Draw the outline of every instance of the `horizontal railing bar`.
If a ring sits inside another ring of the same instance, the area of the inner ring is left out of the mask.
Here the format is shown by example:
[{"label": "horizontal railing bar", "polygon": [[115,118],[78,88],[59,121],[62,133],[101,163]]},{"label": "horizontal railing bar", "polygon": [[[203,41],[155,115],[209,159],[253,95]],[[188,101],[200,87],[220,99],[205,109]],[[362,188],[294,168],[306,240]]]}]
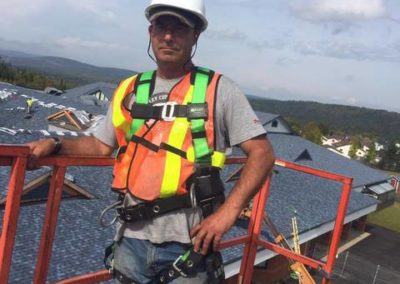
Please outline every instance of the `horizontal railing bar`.
[{"label": "horizontal railing bar", "polygon": [[41,166],[52,165],[63,167],[72,166],[113,166],[114,162],[114,157],[96,156],[68,156],[58,155],[56,156],[51,156],[39,159],[36,163],[37,166]]},{"label": "horizontal railing bar", "polygon": [[20,145],[4,144],[0,144],[0,158],[1,156],[10,157],[21,156],[25,157],[29,155],[29,147],[25,145]]},{"label": "horizontal railing bar", "polygon": [[249,241],[250,237],[249,235],[245,235],[243,236],[227,240],[222,241],[219,245],[218,248],[220,250],[225,249],[229,247],[238,245],[243,244]]},{"label": "horizontal railing bar", "polygon": [[277,159],[275,162],[275,165],[290,169],[296,170],[302,172],[317,176],[323,178],[340,182],[344,183],[349,181],[352,178],[345,176],[341,175],[318,169],[286,161]]}]

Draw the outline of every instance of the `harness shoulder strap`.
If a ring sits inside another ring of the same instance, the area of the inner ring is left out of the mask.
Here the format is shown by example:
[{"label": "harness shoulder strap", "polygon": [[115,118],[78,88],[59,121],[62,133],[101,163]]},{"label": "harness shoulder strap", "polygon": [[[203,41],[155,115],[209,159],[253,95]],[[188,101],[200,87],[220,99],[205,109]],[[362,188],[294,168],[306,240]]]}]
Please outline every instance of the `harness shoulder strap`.
[{"label": "harness shoulder strap", "polygon": [[[136,98],[135,103],[140,104],[148,104],[149,99],[150,95],[153,90],[155,81],[155,71],[150,71],[139,74],[135,84],[134,93],[136,94]],[[131,123],[130,129],[126,138],[129,142],[132,136],[132,135],[136,133],[144,124],[145,120],[140,118],[134,118]]]},{"label": "harness shoulder strap", "polygon": [[[195,158],[195,163],[200,164],[207,165],[211,165],[211,159],[212,149],[209,149],[208,145],[206,132],[205,127],[205,118],[201,118],[197,119],[191,119],[191,128],[192,136]],[[206,101],[207,87],[213,76],[214,72],[206,68],[196,67],[194,72],[192,74],[192,78],[194,85],[194,89],[193,93],[192,104],[204,104]]]}]

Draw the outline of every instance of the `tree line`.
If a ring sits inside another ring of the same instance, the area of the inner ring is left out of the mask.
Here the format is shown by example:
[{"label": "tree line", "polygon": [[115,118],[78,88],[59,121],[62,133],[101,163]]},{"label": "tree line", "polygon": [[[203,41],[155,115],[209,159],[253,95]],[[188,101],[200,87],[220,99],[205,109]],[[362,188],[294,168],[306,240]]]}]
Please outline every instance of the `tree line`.
[{"label": "tree line", "polygon": [[295,101],[291,100],[287,101],[268,99],[252,96],[248,97],[254,109],[271,113],[279,114],[286,118],[291,117],[297,120],[303,125],[314,121],[323,124],[336,131],[340,131],[351,136],[355,135],[368,136],[373,135],[378,138],[380,143],[387,143],[392,140],[396,139],[400,139],[400,113],[383,110],[371,109],[363,107],[348,106],[342,105],[326,104],[308,101]]},{"label": "tree line", "polygon": [[7,82],[18,86],[30,88],[38,90],[44,90],[46,87],[51,86],[63,91],[70,88],[69,83],[65,80],[63,78],[51,79],[49,77],[34,71],[23,69],[17,68],[13,66],[5,60],[0,56],[0,81]]}]

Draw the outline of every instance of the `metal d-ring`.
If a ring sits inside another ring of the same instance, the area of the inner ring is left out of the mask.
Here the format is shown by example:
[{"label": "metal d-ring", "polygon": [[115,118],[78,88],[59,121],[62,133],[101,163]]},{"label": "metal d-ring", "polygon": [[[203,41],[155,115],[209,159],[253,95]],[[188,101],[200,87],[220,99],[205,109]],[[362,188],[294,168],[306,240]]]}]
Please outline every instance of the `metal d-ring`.
[{"label": "metal d-ring", "polygon": [[193,182],[190,187],[190,192],[189,190],[190,195],[190,199],[192,208],[195,209],[197,208],[197,200],[195,194],[195,183]]},{"label": "metal d-ring", "polygon": [[122,204],[122,200],[120,200],[116,202],[107,207],[101,212],[99,220],[100,225],[104,228],[107,228],[111,226],[117,221],[118,217],[118,215],[115,216],[111,222],[107,223],[104,221],[104,217],[107,212],[112,209],[116,208]]}]

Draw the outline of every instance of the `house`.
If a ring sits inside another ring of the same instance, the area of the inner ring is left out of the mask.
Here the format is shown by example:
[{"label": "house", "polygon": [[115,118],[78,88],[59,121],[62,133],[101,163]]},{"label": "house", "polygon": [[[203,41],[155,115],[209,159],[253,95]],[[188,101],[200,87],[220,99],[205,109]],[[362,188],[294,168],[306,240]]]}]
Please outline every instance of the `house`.
[{"label": "house", "polygon": [[336,144],[341,142],[342,141],[342,137],[337,136],[325,137],[327,136],[322,136],[321,141],[323,146],[334,146]]},{"label": "house", "polygon": [[[67,172],[70,177],[65,183],[77,196],[64,196],[61,205],[56,236],[52,253],[52,259],[47,280],[51,282],[102,269],[103,251],[113,238],[113,228],[104,229],[98,225],[98,217],[103,209],[114,201],[118,197],[109,189],[112,178],[112,170],[108,167],[69,167]],[[333,227],[341,188],[340,184],[277,166],[272,181],[266,212],[276,226],[287,238],[291,240],[291,228],[290,221],[295,211],[299,218],[300,240],[307,256],[315,256],[315,245],[327,239]],[[262,124],[279,130],[268,134],[277,156],[281,159],[344,175],[354,177],[353,192],[350,199],[345,221],[347,230],[354,226],[363,231],[366,216],[377,209],[379,201],[368,194],[364,194],[355,190],[372,184],[381,185],[387,183],[387,177],[381,173],[357,162],[342,157],[291,133],[290,129],[286,127],[281,117],[274,115],[259,116]],[[83,109],[97,116],[104,115],[106,110],[103,105],[87,104],[82,100],[68,99],[68,91],[60,97],[50,96],[21,88],[17,88],[16,99],[1,102],[0,120],[5,130],[0,130],[0,143],[20,144],[48,135],[42,130],[48,127],[47,117],[53,115],[58,110],[64,118],[69,117],[61,110],[68,109]],[[10,283],[31,283],[35,261],[46,204],[39,200],[25,204],[21,209],[10,277]],[[223,250],[226,277],[235,277],[239,271],[243,247],[239,246]],[[260,265],[255,274],[264,276],[282,265],[274,254],[266,250],[259,250],[255,262]],[[28,193],[37,190],[34,185],[43,186],[48,180],[50,168],[43,168],[38,171],[28,172],[26,178]],[[38,103],[32,118],[26,120],[20,109],[25,94],[34,97]],[[239,236],[246,233],[247,220],[238,220],[234,227],[226,234],[225,239]],[[10,172],[8,167],[0,167],[0,196],[5,196],[8,176]],[[228,179],[240,166],[231,165],[226,167],[222,172],[223,180]],[[262,236],[269,240],[273,239],[271,232],[263,227]],[[232,188],[234,183],[229,181],[225,184],[227,194]],[[234,155],[242,155],[239,149],[233,148]],[[284,276],[274,272],[275,277]],[[75,135],[86,135],[83,131]],[[0,208],[0,218],[4,214]],[[56,108],[62,104],[64,108]]]},{"label": "house", "polygon": [[[352,147],[352,143],[351,138],[347,136],[343,137],[334,136],[328,137],[322,136],[322,145],[328,149],[332,151],[345,157],[350,158],[350,152]],[[368,138],[362,138],[360,142],[361,147],[357,149],[355,153],[355,159],[362,160],[366,158],[370,150],[370,147],[373,145],[377,154],[374,161],[375,163],[379,162],[381,158],[378,153],[385,147],[379,143]]]},{"label": "house", "polygon": [[108,105],[109,101],[111,101],[113,93],[117,85],[111,83],[101,82],[97,82],[95,83],[89,84],[82,86],[77,87],[66,91],[66,96],[72,98],[76,101],[80,101],[87,105]]},{"label": "house", "polygon": [[52,87],[46,87],[44,90],[45,93],[50,95],[59,96],[63,94],[63,91],[60,90],[56,88]]},{"label": "house", "polygon": [[391,179],[390,184],[391,182],[391,184],[395,189],[397,194],[400,194],[400,177],[392,176]]},{"label": "house", "polygon": [[281,115],[268,113],[257,111],[256,110],[256,114],[264,127],[269,133],[281,133],[292,134],[294,133],[290,126],[286,121]]}]

